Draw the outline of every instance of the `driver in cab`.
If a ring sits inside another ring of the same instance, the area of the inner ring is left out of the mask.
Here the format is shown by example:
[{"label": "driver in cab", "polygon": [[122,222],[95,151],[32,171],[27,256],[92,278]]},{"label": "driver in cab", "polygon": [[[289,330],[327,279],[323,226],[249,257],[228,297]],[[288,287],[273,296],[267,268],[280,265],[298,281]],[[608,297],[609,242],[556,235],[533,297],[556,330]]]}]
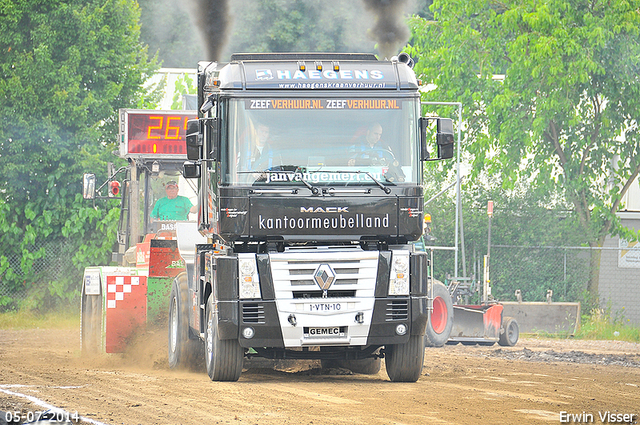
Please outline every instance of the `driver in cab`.
[{"label": "driver in cab", "polygon": [[260,170],[271,167],[278,164],[278,155],[274,155],[274,151],[270,137],[270,127],[265,124],[258,124],[255,129],[255,140],[254,144],[247,143],[246,149],[239,158],[240,168],[243,170]]},{"label": "driver in cab", "polygon": [[166,196],[157,200],[151,214],[151,218],[159,220],[184,221],[188,220],[189,212],[194,213],[197,209],[187,197],[178,195],[178,186],[176,181],[172,180],[165,184]]},{"label": "driver in cab", "polygon": [[381,141],[382,133],[382,128],[380,124],[376,122],[367,129],[366,133],[358,138],[355,145],[351,146],[349,150],[349,159],[347,163],[349,166],[360,165],[372,165],[383,164],[385,160],[385,152],[387,156],[392,153],[390,147]]}]

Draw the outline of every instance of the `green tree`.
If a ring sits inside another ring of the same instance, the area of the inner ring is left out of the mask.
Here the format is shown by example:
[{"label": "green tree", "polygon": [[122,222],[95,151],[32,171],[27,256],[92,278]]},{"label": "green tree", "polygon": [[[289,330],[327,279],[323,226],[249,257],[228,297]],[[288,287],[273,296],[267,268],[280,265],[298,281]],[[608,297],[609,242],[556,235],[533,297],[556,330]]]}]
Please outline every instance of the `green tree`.
[{"label": "green tree", "polygon": [[[68,239],[70,246],[66,263],[72,264],[74,273],[61,281],[46,286],[50,295],[72,297],[79,284],[78,270],[88,263],[105,263],[115,236],[113,229],[118,214],[83,203],[80,193],[82,172],[105,170],[116,142],[118,108],[141,106],[141,85],[157,65],[147,58],[146,48],[139,41],[139,8],[134,0],[81,1],[77,0],[0,0],[0,182],[0,274],[3,284],[18,287],[32,284],[34,279],[33,264],[46,253],[38,248],[44,241]],[[10,265],[7,258],[13,254],[22,255],[19,267]],[[115,207],[113,201],[106,209]]]},{"label": "green tree", "polygon": [[[501,179],[503,187],[510,188],[519,180],[529,180],[539,190],[561,188],[579,223],[581,232],[593,247],[601,246],[606,236],[611,233],[631,234],[620,226],[615,214],[620,209],[622,198],[640,171],[640,144],[637,121],[640,110],[639,64],[640,60],[640,1],[555,1],[435,0],[432,6],[434,20],[417,17],[411,19],[412,39],[406,52],[419,59],[416,68],[423,80],[434,84],[436,88],[424,95],[427,100],[461,101],[464,106],[464,116],[468,118],[465,140],[473,165],[472,179],[484,171]],[[593,255],[589,292],[597,296],[599,255]]]}]

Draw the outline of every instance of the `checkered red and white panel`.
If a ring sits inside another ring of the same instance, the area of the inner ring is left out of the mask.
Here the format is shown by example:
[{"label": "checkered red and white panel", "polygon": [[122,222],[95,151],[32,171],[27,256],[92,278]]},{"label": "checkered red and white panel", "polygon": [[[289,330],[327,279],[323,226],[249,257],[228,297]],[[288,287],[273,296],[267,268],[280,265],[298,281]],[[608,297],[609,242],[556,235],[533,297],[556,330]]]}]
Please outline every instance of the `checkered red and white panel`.
[{"label": "checkered red and white panel", "polygon": [[107,353],[123,352],[127,342],[134,332],[146,325],[147,301],[147,284],[145,276],[112,276],[106,276],[106,300],[105,349]]},{"label": "checkered red and white panel", "polygon": [[[109,276],[107,279],[107,308],[116,308],[118,301],[124,301],[125,296],[132,293],[132,289],[140,289],[140,276]],[[111,281],[115,283],[108,283]]]}]

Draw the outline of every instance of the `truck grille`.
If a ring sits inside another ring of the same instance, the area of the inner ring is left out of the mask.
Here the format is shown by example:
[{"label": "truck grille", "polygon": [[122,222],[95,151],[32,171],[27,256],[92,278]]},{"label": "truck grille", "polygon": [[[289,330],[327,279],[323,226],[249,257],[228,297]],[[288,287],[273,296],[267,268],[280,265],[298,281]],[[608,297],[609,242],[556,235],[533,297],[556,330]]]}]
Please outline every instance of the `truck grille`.
[{"label": "truck grille", "polygon": [[337,248],[335,249],[294,249],[279,253],[270,254],[270,260],[274,287],[277,299],[322,298],[323,292],[314,279],[314,274],[322,264],[328,265],[335,275],[332,283],[327,292],[327,297],[335,298],[374,297],[379,254],[375,251],[364,251],[360,249]]},{"label": "truck grille", "polygon": [[[304,298],[302,299],[311,298],[323,298],[323,291],[319,290],[317,291],[293,291],[293,298],[297,299]],[[355,297],[356,291],[354,290],[347,291],[337,290],[328,290],[327,293],[327,298],[350,298]]]},{"label": "truck grille", "polygon": [[260,303],[252,303],[250,304],[243,304],[242,309],[242,317],[243,323],[265,324],[265,318],[264,305]]},{"label": "truck grille", "polygon": [[399,300],[395,301],[391,300],[393,301],[388,301],[386,311],[386,321],[407,320],[408,318],[408,300]]}]

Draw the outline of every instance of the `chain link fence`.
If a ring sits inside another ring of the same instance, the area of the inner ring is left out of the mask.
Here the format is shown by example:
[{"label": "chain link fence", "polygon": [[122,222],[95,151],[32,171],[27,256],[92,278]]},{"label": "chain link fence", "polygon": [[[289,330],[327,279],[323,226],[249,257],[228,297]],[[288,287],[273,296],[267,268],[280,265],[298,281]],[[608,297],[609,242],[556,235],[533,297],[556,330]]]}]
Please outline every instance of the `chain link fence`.
[{"label": "chain link fence", "polygon": [[494,297],[504,301],[516,301],[515,290],[521,290],[523,301],[546,301],[548,290],[553,291],[553,301],[578,301],[586,288],[590,279],[591,257],[593,251],[588,248],[576,247],[531,247],[498,245],[491,247],[490,268],[490,280]]},{"label": "chain link fence", "polygon": [[[499,245],[491,245],[489,264],[489,277],[492,297],[500,301],[517,301],[516,290],[520,290],[523,302],[546,302],[548,291],[552,291],[552,302],[594,302],[593,298],[585,298],[591,277],[592,256],[595,264],[599,264],[594,272],[598,283],[600,308],[610,310],[611,315],[632,324],[640,324],[640,253],[637,246],[634,250],[619,242],[617,238],[607,238],[603,247],[594,248],[586,247],[525,246]],[[459,256],[459,278],[465,274],[474,295],[468,299],[470,303],[479,303],[481,298],[479,290],[482,286],[484,270],[484,252],[473,251],[466,255],[466,273],[463,272],[462,255]],[[453,247],[434,247],[434,272],[436,279],[451,279],[455,268]],[[633,253],[634,264],[624,259]]]},{"label": "chain link fence", "polygon": [[[588,248],[576,247],[534,247],[499,245],[491,247],[490,268],[490,277],[493,294],[495,298],[506,301],[515,301],[515,290],[521,290],[524,301],[546,301],[547,290],[552,290],[556,301],[577,301],[589,281],[591,252]],[[3,278],[6,272],[0,277],[0,295],[21,301],[26,297],[33,282],[56,281],[68,272],[70,259],[64,255],[69,245],[68,241],[46,241],[36,244],[28,250],[32,253],[44,249],[42,257],[35,260],[30,273],[26,278],[21,270],[22,255],[5,253],[9,267],[14,273],[22,278],[23,282],[9,281]],[[434,262],[437,270],[450,275],[453,267],[449,268],[448,264],[453,263],[453,251],[435,247],[436,251]],[[472,253],[471,258],[467,258],[467,275],[478,281],[482,281],[483,265],[483,257]],[[447,269],[442,271],[443,262]]]},{"label": "chain link fence", "polygon": [[[583,247],[555,247],[492,245],[490,255],[490,284],[493,298],[502,301],[516,301],[515,291],[520,289],[523,301],[547,301],[548,290],[554,291],[552,300],[558,302],[564,301],[569,302],[581,301],[590,279],[591,257],[597,254],[600,258],[600,267],[598,271],[601,298],[616,311],[624,311],[628,319],[635,323],[640,323],[640,309],[633,305],[640,296],[640,267],[634,270],[617,267],[621,249],[612,241],[608,246],[594,249]],[[28,252],[41,254],[34,262],[26,276],[23,272],[23,256],[16,253],[0,253],[4,271],[0,275],[0,310],[17,306],[22,301],[26,299],[33,288],[51,285],[63,278],[67,279],[78,272],[71,262],[71,243],[65,240],[40,242],[29,248]],[[453,248],[449,247],[433,247],[435,278],[443,280],[452,275],[455,269]],[[478,290],[483,279],[484,263],[483,254],[475,250],[466,254],[466,276],[470,278],[477,295],[469,301],[480,302]],[[459,275],[463,274],[462,255],[459,255]]]},{"label": "chain link fence", "polygon": [[[547,301],[548,290],[553,291],[553,301],[580,301],[590,279],[591,257],[593,250],[583,247],[555,247],[492,245],[489,260],[489,275],[492,297],[502,301],[516,301],[515,291],[520,289],[523,301]],[[483,279],[484,269],[484,254],[473,251],[466,254],[466,269],[462,265],[463,257],[459,254],[458,272],[461,278],[463,274],[473,282],[476,293]],[[447,247],[434,247],[434,272],[437,279],[450,279],[455,268],[454,261],[454,251]]]},{"label": "chain link fence", "polygon": [[75,270],[71,263],[69,252],[71,245],[67,240],[59,240],[55,241],[39,241],[26,249],[33,260],[25,259],[23,254],[6,252],[0,254],[3,267],[0,276],[0,306],[21,301],[27,298],[32,288],[39,283],[57,281]]}]

